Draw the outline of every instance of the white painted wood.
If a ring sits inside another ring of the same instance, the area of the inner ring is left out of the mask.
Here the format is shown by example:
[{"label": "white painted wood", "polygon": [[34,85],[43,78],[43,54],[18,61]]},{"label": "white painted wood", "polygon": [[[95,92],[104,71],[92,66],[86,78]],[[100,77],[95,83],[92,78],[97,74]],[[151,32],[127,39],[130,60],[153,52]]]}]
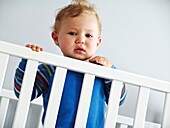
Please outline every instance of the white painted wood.
[{"label": "white painted wood", "polygon": [[25,70],[25,74],[23,80],[22,86],[19,99],[17,106],[15,115],[13,124],[13,128],[24,128],[25,126],[27,117],[30,104],[31,96],[34,83],[37,69],[38,65],[38,62],[32,60],[28,60],[27,63],[26,69]]},{"label": "white painted wood", "polygon": [[15,95],[13,90],[10,90],[2,88],[2,90],[0,96],[1,97],[7,98],[11,99],[18,100],[16,96]]},{"label": "white painted wood", "polygon": [[[124,116],[120,115],[118,115],[117,120],[118,125],[119,124],[123,124],[129,126],[133,126],[134,119],[131,117]],[[161,128],[161,124],[151,122],[147,121],[145,121],[145,127],[143,128]]]},{"label": "white painted wood", "polygon": [[1,97],[0,100],[0,117],[1,115],[0,120],[0,128],[4,128],[4,125],[7,113],[9,102],[10,100],[7,98]]},{"label": "white painted wood", "polygon": [[113,127],[114,128],[116,125],[117,118],[119,106],[121,93],[123,85],[123,83],[119,81],[113,80],[111,87],[110,93],[109,100],[107,108],[107,111],[105,123],[105,128],[109,128]]},{"label": "white painted wood", "polygon": [[128,128],[128,126],[124,124],[120,124],[120,128]]},{"label": "white painted wood", "polygon": [[122,124],[128,125],[129,126],[133,126],[134,119],[130,117],[119,115],[118,115],[117,119],[117,123]]},{"label": "white painted wood", "polygon": [[[34,65],[33,63],[36,61],[40,62],[45,63],[59,67],[62,67],[71,70],[88,74],[92,74],[92,75],[108,79],[113,79],[119,83],[118,81],[122,81],[126,83],[132,84],[140,87],[142,91],[140,91],[139,98],[139,104],[143,104],[142,105],[142,108],[144,107],[145,108],[141,109],[140,105],[137,106],[136,118],[134,122],[133,118],[130,123],[135,125],[134,127],[140,128],[145,126],[143,125],[139,127],[138,122],[142,123],[145,122],[144,120],[146,113],[147,105],[149,94],[149,89],[145,89],[148,88],[164,92],[167,92],[165,107],[163,122],[163,128],[169,127],[169,123],[168,121],[169,117],[169,113],[168,106],[170,106],[169,100],[170,86],[170,82],[168,82],[148,77],[136,74],[123,71],[117,69],[115,70],[101,66],[73,59],[44,52],[33,52],[29,49],[24,47],[25,46],[20,46],[10,43],[2,41],[0,41],[0,57],[1,57],[0,61],[0,74],[0,91],[1,91],[0,95],[7,95],[14,99],[16,99],[11,94],[6,91],[5,90],[5,94],[2,88],[2,92],[1,90],[9,55],[5,55],[8,54],[23,58],[27,58],[32,60],[31,63],[35,66],[31,67],[31,69],[33,69],[37,68],[38,62]],[[19,103],[18,104],[26,104],[24,105],[18,105],[16,113],[13,127],[21,128],[20,127],[25,126],[26,117],[22,115],[27,115],[29,107],[29,98],[31,94],[31,92],[29,92],[29,96],[25,96],[27,98],[20,98]],[[117,113],[118,109],[117,103],[119,102],[115,101],[115,100],[113,101],[118,102],[110,106],[108,110],[109,111],[114,111],[114,113]],[[28,77],[28,80],[24,80],[23,85],[26,87],[27,83],[32,83]],[[24,97],[25,94],[29,90],[25,89],[21,89],[24,90],[28,90],[26,91],[21,91],[22,96],[20,97]],[[113,91],[114,96],[113,97],[118,100],[119,99],[118,94]],[[31,73],[31,76],[35,75],[35,72],[36,71],[26,71],[26,72],[25,76],[29,76],[26,75],[27,73],[34,72],[34,73]],[[19,112],[20,108],[22,110],[26,109],[26,112],[22,111],[21,115]],[[51,116],[49,111],[49,120],[51,120],[50,116]],[[57,121],[55,117],[53,120],[53,122]],[[123,121],[126,123],[121,122],[126,125],[127,121]],[[143,111],[141,113],[137,110],[141,110]],[[28,89],[32,91],[32,87]],[[112,110],[113,105],[115,110]],[[22,101],[28,103],[22,103]],[[108,125],[112,127],[114,126],[112,125]],[[57,112],[59,110],[56,110],[56,114]],[[108,112],[110,114],[107,115],[113,115]],[[57,114],[53,116],[56,117]],[[112,116],[108,116],[111,117],[113,121]],[[118,88],[121,90],[121,87]],[[39,103],[37,102],[37,104],[41,104]],[[120,121],[119,118],[117,120]],[[116,120],[116,117],[114,117],[115,119]],[[140,117],[141,119],[137,118]],[[153,123],[152,126],[154,126]],[[2,58],[1,55],[3,56]],[[2,82],[1,80],[2,77]],[[116,90],[118,89],[113,89]],[[146,90],[148,91],[143,91]],[[113,103],[108,103],[111,104]],[[110,122],[112,121],[107,121]],[[16,124],[18,123],[19,125]],[[52,126],[54,125],[49,125]]]},{"label": "white painted wood", "polygon": [[145,119],[147,110],[148,101],[149,99],[150,89],[146,88],[140,87],[139,92],[137,105],[135,117],[134,122],[134,128],[144,128],[145,123]]},{"label": "white painted wood", "polygon": [[[161,124],[157,124],[152,122],[145,122],[145,128],[161,128]],[[169,128],[168,126],[167,128]]]},{"label": "white painted wood", "polygon": [[103,77],[108,79],[112,79],[120,81],[125,81],[123,82],[127,83],[144,87],[151,88],[151,89],[166,92],[170,92],[170,82],[168,82],[160,80],[153,78],[140,75],[123,71],[117,69],[115,70],[102,66],[89,63],[86,63],[82,61],[74,59],[61,56],[49,53],[43,52],[33,52],[29,49],[25,47],[17,45],[2,41],[0,41],[0,51],[5,52],[3,53],[11,54],[15,56],[18,56],[22,58],[27,58],[38,61],[44,63],[61,67],[79,72],[82,72],[92,74],[99,77]]},{"label": "white painted wood", "polygon": [[91,99],[93,88],[95,77],[94,75],[86,74],[85,73],[82,87],[81,92],[79,103],[78,109],[76,117],[75,125],[74,128],[86,128],[86,126],[88,115],[89,110],[90,106]]},{"label": "white painted wood", "polygon": [[41,121],[43,114],[43,106],[40,107],[41,110],[39,118],[39,121],[38,128],[43,128],[42,121]]},{"label": "white painted wood", "polygon": [[63,68],[57,67],[56,70],[54,77],[53,83],[50,96],[48,104],[48,106],[47,110],[44,124],[44,128],[54,128],[55,126],[56,121],[58,113],[60,102],[64,86],[65,79],[67,71],[68,70]]},{"label": "white painted wood", "polygon": [[162,127],[163,128],[170,128],[170,93],[166,93],[165,100],[164,110],[163,114]]},{"label": "white painted wood", "polygon": [[[8,98],[14,100],[18,100],[18,99],[15,95],[13,90],[3,89],[5,88],[3,88],[0,94],[1,97]],[[31,102],[31,104],[33,104],[41,106],[43,105],[42,97],[40,97],[36,99]]]},{"label": "white painted wood", "polygon": [[1,92],[1,91],[3,84],[6,70],[9,58],[9,56],[10,55],[6,54],[0,52],[0,94]]}]

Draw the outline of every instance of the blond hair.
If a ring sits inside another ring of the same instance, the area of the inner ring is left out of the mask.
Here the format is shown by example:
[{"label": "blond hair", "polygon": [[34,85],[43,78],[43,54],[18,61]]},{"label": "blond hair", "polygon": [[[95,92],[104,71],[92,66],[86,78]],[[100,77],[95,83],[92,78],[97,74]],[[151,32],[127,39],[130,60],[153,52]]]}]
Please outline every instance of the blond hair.
[{"label": "blond hair", "polygon": [[95,7],[93,7],[95,6],[90,4],[85,0],[73,0],[72,3],[65,7],[59,10],[59,11],[55,18],[55,22],[53,27],[53,31],[57,32],[59,31],[62,20],[67,17],[76,17],[82,15],[90,14],[94,14],[96,16],[98,24],[99,29],[99,33],[101,36],[101,22],[98,14]]}]

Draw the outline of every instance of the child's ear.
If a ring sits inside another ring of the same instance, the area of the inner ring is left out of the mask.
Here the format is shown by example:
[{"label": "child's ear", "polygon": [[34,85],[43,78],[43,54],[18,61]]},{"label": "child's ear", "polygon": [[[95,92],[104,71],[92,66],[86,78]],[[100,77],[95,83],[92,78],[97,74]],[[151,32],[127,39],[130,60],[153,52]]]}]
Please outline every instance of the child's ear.
[{"label": "child's ear", "polygon": [[51,36],[53,39],[56,45],[59,45],[58,40],[58,34],[57,33],[53,31],[51,34]]},{"label": "child's ear", "polygon": [[98,37],[98,41],[97,46],[99,46],[100,45],[102,40],[101,37]]}]

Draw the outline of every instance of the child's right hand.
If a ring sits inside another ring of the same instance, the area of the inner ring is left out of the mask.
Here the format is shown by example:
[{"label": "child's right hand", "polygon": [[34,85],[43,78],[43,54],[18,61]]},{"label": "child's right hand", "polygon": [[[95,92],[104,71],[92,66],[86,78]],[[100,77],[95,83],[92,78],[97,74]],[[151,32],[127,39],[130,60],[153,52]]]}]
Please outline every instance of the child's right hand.
[{"label": "child's right hand", "polygon": [[25,46],[33,50],[34,51],[38,52],[43,51],[43,48],[40,47],[32,44],[28,44]]}]

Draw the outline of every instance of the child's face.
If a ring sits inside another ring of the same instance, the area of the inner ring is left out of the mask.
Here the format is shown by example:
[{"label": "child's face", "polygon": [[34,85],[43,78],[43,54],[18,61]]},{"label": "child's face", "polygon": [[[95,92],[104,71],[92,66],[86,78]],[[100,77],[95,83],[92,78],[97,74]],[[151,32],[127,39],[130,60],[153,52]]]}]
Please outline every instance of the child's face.
[{"label": "child's face", "polygon": [[93,14],[87,14],[89,15],[85,15],[72,18],[70,17],[63,19],[58,33],[53,32],[52,35],[53,38],[55,42],[60,48],[64,56],[65,56],[81,60],[85,60],[93,56],[95,53],[98,47],[101,42],[101,38],[99,36],[99,29],[97,20],[95,15]]}]

